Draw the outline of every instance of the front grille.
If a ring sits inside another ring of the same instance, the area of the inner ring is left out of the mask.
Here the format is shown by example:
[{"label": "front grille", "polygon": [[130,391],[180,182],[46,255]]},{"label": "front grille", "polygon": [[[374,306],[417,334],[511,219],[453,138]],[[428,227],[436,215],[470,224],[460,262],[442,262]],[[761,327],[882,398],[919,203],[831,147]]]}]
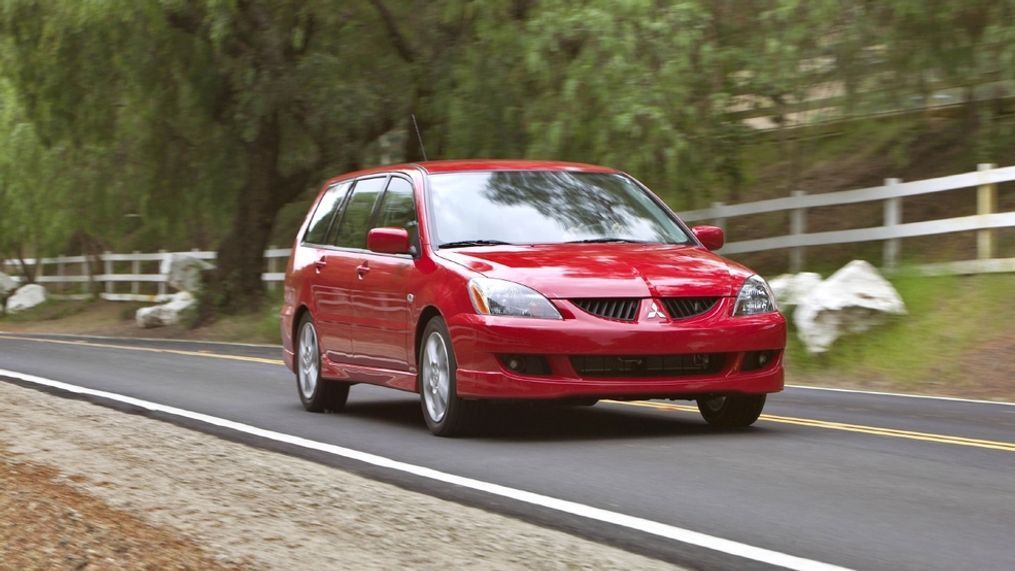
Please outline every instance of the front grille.
[{"label": "front grille", "polygon": [[714,307],[720,298],[716,297],[680,297],[676,298],[666,298],[662,300],[671,318],[676,319],[688,318],[705,313]]},{"label": "front grille", "polygon": [[695,353],[697,354],[608,356],[596,355],[581,355],[571,356],[571,363],[578,375],[584,377],[675,377],[719,373],[724,367],[728,356],[723,353]]},{"label": "front grille", "polygon": [[574,299],[570,301],[586,312],[603,318],[624,321],[634,321],[637,315],[638,309],[640,305],[640,299],[634,298],[612,298],[588,299]]}]

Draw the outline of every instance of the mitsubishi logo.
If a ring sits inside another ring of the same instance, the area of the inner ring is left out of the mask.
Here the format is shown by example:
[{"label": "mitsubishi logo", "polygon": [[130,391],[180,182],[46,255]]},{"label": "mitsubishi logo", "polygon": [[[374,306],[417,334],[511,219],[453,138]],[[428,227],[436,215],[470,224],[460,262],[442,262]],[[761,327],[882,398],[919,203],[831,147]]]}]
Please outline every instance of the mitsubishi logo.
[{"label": "mitsubishi logo", "polygon": [[665,316],[661,311],[655,301],[653,301],[651,306],[647,314],[647,319],[652,319],[656,318],[661,319],[665,318]]}]

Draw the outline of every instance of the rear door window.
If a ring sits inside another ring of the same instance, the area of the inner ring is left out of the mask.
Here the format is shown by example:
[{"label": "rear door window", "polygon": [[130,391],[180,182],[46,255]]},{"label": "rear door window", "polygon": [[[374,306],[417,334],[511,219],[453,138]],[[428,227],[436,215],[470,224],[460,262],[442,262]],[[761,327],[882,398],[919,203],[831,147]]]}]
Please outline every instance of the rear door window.
[{"label": "rear door window", "polygon": [[314,244],[325,244],[330,227],[337,214],[351,184],[350,181],[334,185],[327,190],[318,205],[304,236],[304,242]]},{"label": "rear door window", "polygon": [[339,247],[366,249],[366,237],[377,200],[384,189],[387,179],[386,175],[381,177],[362,179],[356,182],[351,195],[337,224],[337,231],[333,232],[332,244]]}]

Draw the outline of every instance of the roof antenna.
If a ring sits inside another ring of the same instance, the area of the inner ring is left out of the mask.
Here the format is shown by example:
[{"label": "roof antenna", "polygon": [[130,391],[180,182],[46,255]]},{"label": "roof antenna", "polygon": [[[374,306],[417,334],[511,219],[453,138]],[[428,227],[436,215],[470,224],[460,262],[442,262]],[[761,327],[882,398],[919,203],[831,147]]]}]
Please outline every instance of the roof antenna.
[{"label": "roof antenna", "polygon": [[419,144],[420,148],[424,161],[428,160],[420,130],[418,126],[417,120],[415,114],[411,112],[411,116]]}]

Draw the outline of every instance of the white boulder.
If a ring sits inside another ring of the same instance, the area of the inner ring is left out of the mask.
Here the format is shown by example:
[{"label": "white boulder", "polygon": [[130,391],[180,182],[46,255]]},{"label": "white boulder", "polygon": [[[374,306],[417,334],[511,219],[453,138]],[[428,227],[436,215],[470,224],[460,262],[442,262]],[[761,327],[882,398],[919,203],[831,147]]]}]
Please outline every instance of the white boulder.
[{"label": "white boulder", "polygon": [[136,324],[142,328],[150,328],[179,323],[181,318],[181,313],[196,303],[196,299],[190,292],[182,291],[171,295],[169,303],[138,309],[135,315]]},{"label": "white boulder", "polygon": [[196,292],[201,288],[201,272],[214,268],[213,265],[194,256],[184,253],[175,253],[166,256],[160,263],[160,272],[167,277],[167,283],[172,287],[180,291]]},{"label": "white boulder", "polygon": [[867,261],[854,260],[814,287],[809,294],[799,299],[793,318],[800,338],[810,353],[825,353],[837,338],[845,334],[863,332],[883,322],[888,315],[906,314],[904,302],[891,284]]},{"label": "white boulder", "polygon": [[8,275],[0,271],[0,297],[4,297],[7,293],[17,289],[19,283]]},{"label": "white boulder", "polygon": [[799,305],[801,300],[815,290],[822,281],[821,275],[813,272],[803,272],[795,274],[784,274],[767,281],[775,297],[781,311]]},{"label": "white boulder", "polygon": [[46,290],[43,286],[36,284],[27,284],[20,287],[7,299],[6,306],[6,312],[13,313],[25,310],[41,304],[47,300]]}]

